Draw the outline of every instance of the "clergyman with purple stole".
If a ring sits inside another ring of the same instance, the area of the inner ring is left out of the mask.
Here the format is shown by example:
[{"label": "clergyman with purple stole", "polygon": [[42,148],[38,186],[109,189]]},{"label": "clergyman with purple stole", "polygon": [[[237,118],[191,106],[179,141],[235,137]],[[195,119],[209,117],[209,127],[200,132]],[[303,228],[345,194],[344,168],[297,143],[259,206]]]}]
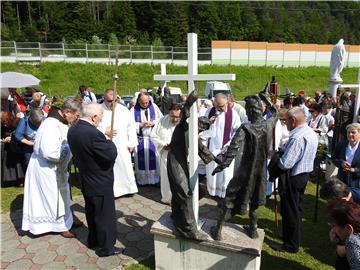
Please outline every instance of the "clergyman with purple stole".
[{"label": "clergyman with purple stole", "polygon": [[138,139],[139,143],[135,150],[135,164],[136,180],[139,185],[147,185],[159,183],[160,178],[159,161],[156,151],[156,149],[150,137],[151,131],[154,126],[163,115],[157,105],[151,102],[149,94],[146,92],[141,92],[139,95],[135,106],[131,108],[131,112],[135,120]]}]

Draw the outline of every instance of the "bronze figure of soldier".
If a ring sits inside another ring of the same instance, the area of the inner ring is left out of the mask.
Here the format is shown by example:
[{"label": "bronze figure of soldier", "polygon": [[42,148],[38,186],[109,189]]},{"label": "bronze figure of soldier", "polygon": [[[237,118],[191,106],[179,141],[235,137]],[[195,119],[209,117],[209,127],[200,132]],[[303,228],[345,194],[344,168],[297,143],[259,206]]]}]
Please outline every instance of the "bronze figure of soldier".
[{"label": "bronze figure of soldier", "polygon": [[[264,204],[266,193],[266,169],[268,150],[268,146],[271,142],[272,130],[276,121],[276,110],[264,94],[260,93],[259,96],[252,95],[245,98],[246,105],[245,106],[247,116],[250,122],[242,124],[236,132],[222,161],[213,172],[213,175],[228,167],[235,157],[234,171],[234,175],[227,188],[225,198],[219,202],[219,206],[222,210],[221,215],[216,226],[211,228],[211,235],[216,240],[221,240],[221,231],[224,223],[236,214],[244,214],[249,206],[249,216],[250,220],[249,225],[243,227],[251,238],[257,238],[257,223],[258,207]],[[263,118],[263,106],[262,101],[270,108],[273,116],[266,121]]]}]

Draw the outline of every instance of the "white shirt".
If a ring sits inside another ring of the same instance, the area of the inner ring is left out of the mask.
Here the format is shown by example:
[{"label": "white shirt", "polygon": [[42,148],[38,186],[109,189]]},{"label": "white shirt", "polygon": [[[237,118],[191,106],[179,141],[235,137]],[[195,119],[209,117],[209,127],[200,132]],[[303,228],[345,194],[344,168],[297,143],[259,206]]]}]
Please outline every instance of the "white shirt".
[{"label": "white shirt", "polygon": [[346,161],[350,163],[351,164],[353,160],[354,156],[359,144],[359,140],[354,147],[351,147],[350,142],[348,145],[346,151]]}]

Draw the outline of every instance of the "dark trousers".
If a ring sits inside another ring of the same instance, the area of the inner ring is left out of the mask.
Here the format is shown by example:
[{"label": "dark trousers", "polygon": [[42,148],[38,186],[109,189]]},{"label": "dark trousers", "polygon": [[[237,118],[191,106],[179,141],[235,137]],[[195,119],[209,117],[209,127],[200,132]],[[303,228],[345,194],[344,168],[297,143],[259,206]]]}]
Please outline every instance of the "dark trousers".
[{"label": "dark trousers", "polygon": [[116,218],[114,197],[110,194],[111,195],[97,196],[84,196],[85,202],[85,211],[89,232],[88,239],[88,243],[89,247],[97,247],[101,248],[105,252],[110,254],[114,251],[114,247],[116,240]]},{"label": "dark trousers", "polygon": [[335,268],[337,270],[350,270],[350,266],[348,261],[347,258],[348,257],[341,257],[337,255],[336,257]]},{"label": "dark trousers", "polygon": [[309,177],[309,173],[303,173],[298,175],[289,177],[285,186],[285,190],[280,194],[281,200],[282,229],[284,247],[288,250],[294,252],[298,251],[300,244],[300,228],[302,216],[302,205],[303,197],[307,182]]}]

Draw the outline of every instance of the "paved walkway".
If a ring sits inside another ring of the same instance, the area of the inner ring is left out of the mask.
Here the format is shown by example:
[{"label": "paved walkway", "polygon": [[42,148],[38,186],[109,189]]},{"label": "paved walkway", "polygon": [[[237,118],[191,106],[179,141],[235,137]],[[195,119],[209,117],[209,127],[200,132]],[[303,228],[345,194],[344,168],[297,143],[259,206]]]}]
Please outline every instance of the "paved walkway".
[{"label": "paved walkway", "polygon": [[[120,198],[116,200],[117,223],[117,230],[118,234],[116,246],[124,249],[123,254],[115,256],[99,258],[93,250],[88,249],[86,245],[87,233],[87,227],[78,228],[73,230],[78,237],[74,239],[68,239],[56,234],[48,234],[36,237],[21,231],[22,209],[8,214],[1,215],[1,269],[28,269],[33,270],[42,269],[120,269],[125,266],[136,263],[154,254],[153,236],[149,233],[154,220],[158,220],[164,211],[170,211],[170,207],[160,203],[160,192],[159,188],[153,187],[141,187],[138,194],[127,198]],[[210,218],[216,218],[219,213],[214,201],[206,199],[201,199],[200,215]],[[73,208],[76,214],[86,225],[84,209],[84,201],[82,195],[73,199]]]}]

